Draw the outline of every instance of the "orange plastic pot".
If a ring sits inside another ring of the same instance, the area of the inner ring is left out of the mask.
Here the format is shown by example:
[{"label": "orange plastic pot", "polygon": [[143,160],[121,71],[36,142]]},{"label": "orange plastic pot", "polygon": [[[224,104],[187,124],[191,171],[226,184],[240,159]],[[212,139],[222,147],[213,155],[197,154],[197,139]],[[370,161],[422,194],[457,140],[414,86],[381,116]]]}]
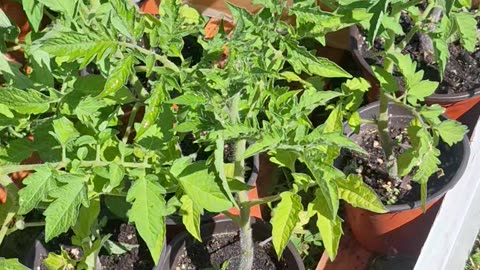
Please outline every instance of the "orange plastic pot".
[{"label": "orange plastic pot", "polygon": [[446,94],[435,94],[427,98],[426,101],[427,104],[438,104],[446,109],[445,115],[452,119],[459,119],[477,105],[480,101],[480,89],[476,89],[470,93]]},{"label": "orange plastic pot", "polygon": [[[353,237],[369,251],[384,255],[402,255],[415,256],[419,255],[422,246],[429,232],[441,203],[441,199],[461,178],[467,166],[470,151],[468,138],[465,136],[463,141],[449,147],[440,142],[439,148],[441,152],[439,159],[443,162],[448,161],[450,166],[444,167],[444,176],[434,181],[441,181],[442,185],[434,188],[429,187],[427,192],[426,211],[422,212],[420,200],[409,203],[386,206],[388,213],[384,214],[379,214],[347,205],[345,206],[346,221],[351,229]],[[409,111],[395,104],[389,104],[390,126],[401,128],[407,127],[412,118]],[[361,118],[367,120],[378,119],[379,109],[379,103],[375,102],[359,110]],[[355,142],[362,138],[353,132],[345,122],[344,126],[345,134]],[[364,124],[359,129],[376,128],[374,124]],[[337,161],[337,166],[343,162]]]},{"label": "orange plastic pot", "polygon": [[350,226],[355,239],[365,248],[370,251],[380,254],[389,255],[395,255],[400,254],[405,255],[418,256],[425,241],[441,204],[441,199],[427,204],[425,214],[420,208],[384,214],[378,214],[362,209],[353,207],[347,204],[345,208],[346,219]]},{"label": "orange plastic pot", "polygon": [[159,14],[159,10],[160,0],[145,0],[147,1],[142,1],[139,6],[141,11],[145,13],[153,15],[157,15]]}]

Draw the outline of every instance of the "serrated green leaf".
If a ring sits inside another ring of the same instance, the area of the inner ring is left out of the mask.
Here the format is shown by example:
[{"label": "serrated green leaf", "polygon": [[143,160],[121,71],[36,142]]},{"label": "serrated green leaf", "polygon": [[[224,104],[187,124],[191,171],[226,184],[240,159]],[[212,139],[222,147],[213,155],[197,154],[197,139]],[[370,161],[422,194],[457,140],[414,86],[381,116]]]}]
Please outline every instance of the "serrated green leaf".
[{"label": "serrated green leaf", "polygon": [[215,180],[215,176],[209,171],[204,161],[192,163],[186,166],[177,177],[182,188],[194,203],[211,212],[221,212],[230,209],[233,205],[227,197],[222,191],[219,185]]},{"label": "serrated green leaf", "polygon": [[358,131],[362,122],[362,120],[358,111],[356,111],[352,113],[347,122],[351,129],[355,131],[356,132]]},{"label": "serrated green leaf", "polygon": [[303,209],[300,196],[291,192],[284,192],[280,194],[281,199],[280,203],[276,206],[272,212],[273,216],[270,222],[271,222],[273,228],[272,231],[272,241],[278,258],[281,258],[282,253],[286,246],[299,219],[299,214]]},{"label": "serrated green leaf", "polygon": [[340,133],[325,133],[327,134],[322,134],[319,136],[315,138],[310,138],[311,142],[315,140],[323,145],[340,147],[346,149],[360,153],[368,156],[368,152],[367,152],[352,140],[346,137]]},{"label": "serrated green leaf", "polygon": [[453,16],[458,26],[460,41],[465,49],[470,52],[474,52],[477,44],[477,22],[474,16],[466,12],[456,12]]},{"label": "serrated green leaf", "polygon": [[318,213],[317,216],[317,226],[321,235],[323,244],[328,255],[330,260],[334,260],[337,254],[341,236],[343,234],[341,221],[338,217],[336,220],[329,219],[325,217]]},{"label": "serrated green leaf", "polygon": [[118,90],[125,85],[129,77],[133,72],[133,65],[135,62],[135,57],[131,54],[119,61],[108,77],[103,90],[101,94],[100,92],[100,97],[104,97],[110,95],[114,93]]},{"label": "serrated green leaf", "polygon": [[125,175],[123,167],[121,167],[115,163],[111,163],[109,166],[109,186],[111,189],[115,188],[119,186],[123,180]]},{"label": "serrated green leaf", "polygon": [[47,39],[40,39],[40,48],[54,56],[64,58],[68,61],[83,59],[82,64],[83,68],[96,57],[102,56],[105,57],[106,52],[115,53],[119,44],[118,40],[110,39],[106,36],[91,37],[90,35],[76,32],[60,32]]},{"label": "serrated green leaf", "polygon": [[200,234],[200,211],[195,204],[188,196],[185,195],[180,199],[182,203],[180,209],[180,213],[182,216],[182,221],[186,228],[189,233],[196,239],[202,243],[202,240]]},{"label": "serrated green leaf", "polygon": [[47,242],[60,234],[68,231],[76,222],[78,217],[80,205],[88,207],[89,205],[86,182],[87,180],[85,176],[69,174],[57,175],[57,181],[64,183],[64,185],[51,190],[48,195],[54,199],[54,200],[43,213],[46,218],[45,233],[45,241]]},{"label": "serrated green leaf", "polygon": [[18,260],[19,259],[10,259],[0,258],[0,269],[7,270],[26,270],[30,269],[20,263]]},{"label": "serrated green leaf", "polygon": [[45,166],[43,166],[36,169],[36,172],[31,174],[21,182],[26,186],[19,191],[19,203],[20,207],[18,213],[22,215],[26,214],[35,208],[40,202],[45,200],[49,192],[57,187],[56,182],[51,169]]},{"label": "serrated green leaf", "polygon": [[398,171],[398,175],[402,177],[407,175],[412,171],[413,167],[417,165],[417,158],[415,155],[415,151],[412,149],[408,149],[397,158]]},{"label": "serrated green leaf", "polygon": [[427,97],[433,94],[438,87],[439,83],[434,81],[424,80],[423,80],[409,88],[408,91],[407,97],[408,101],[412,104],[416,104],[417,101],[424,101],[425,97]]},{"label": "serrated green leaf", "polygon": [[397,20],[396,22],[394,17],[389,17],[383,16],[382,19],[381,23],[384,28],[393,31],[395,35],[404,35],[404,33],[402,27],[398,21]]},{"label": "serrated green leaf", "polygon": [[6,88],[0,90],[0,103],[5,105],[11,109],[23,114],[38,114],[46,112],[49,108],[50,101],[48,97],[45,96],[39,92],[34,90],[23,90],[12,88]]},{"label": "serrated green leaf", "polygon": [[385,213],[388,211],[385,207],[381,202],[375,192],[367,185],[363,182],[361,177],[356,175],[349,175],[346,180],[341,179],[341,180],[336,181],[338,187],[340,199],[343,199],[354,207],[362,208],[376,213]]},{"label": "serrated green leaf", "polygon": [[166,207],[166,203],[163,195],[165,191],[158,183],[144,177],[142,177],[134,182],[127,195],[127,201],[132,202],[132,207],[128,213],[130,222],[134,222],[137,230],[149,249],[150,253],[155,264],[157,264],[164,244],[165,239],[166,227],[164,213]]},{"label": "serrated green leaf", "polygon": [[389,5],[390,1],[388,0],[378,0],[380,1],[376,1],[375,5],[370,8],[369,12],[373,14],[373,15],[370,20],[370,27],[368,30],[367,38],[370,45],[371,46],[373,46],[375,39],[376,38],[384,17],[387,13],[387,9]]},{"label": "serrated green leaf", "polygon": [[303,47],[293,43],[285,43],[287,50],[287,60],[292,66],[296,73],[306,72],[306,73],[320,76],[330,78],[344,77],[348,78],[352,77],[350,74],[333,62],[325,58],[319,57],[314,56]]},{"label": "serrated green leaf", "polygon": [[53,125],[55,137],[61,145],[65,146],[66,145],[70,142],[77,138],[80,134],[75,128],[73,123],[67,118],[63,117],[58,119],[53,120]]},{"label": "serrated green leaf", "polygon": [[443,78],[450,53],[448,47],[447,41],[444,39],[434,39],[433,42],[434,51],[435,55],[435,59],[438,61],[440,73],[440,78],[443,79]]},{"label": "serrated green leaf", "polygon": [[292,175],[294,179],[294,183],[298,185],[299,189],[306,191],[312,182],[314,182],[312,178],[309,175],[301,173],[292,173]]},{"label": "serrated green leaf", "polygon": [[380,67],[376,66],[371,67],[374,72],[376,77],[379,81],[380,85],[382,89],[389,93],[395,93],[398,91],[399,87],[398,88],[398,83],[395,77],[384,69]]},{"label": "serrated green leaf", "polygon": [[281,139],[282,138],[276,137],[276,134],[264,134],[261,139],[260,139],[253,144],[248,147],[245,152],[243,158],[247,158],[253,156],[266,150],[280,143]]},{"label": "serrated green leaf", "polygon": [[447,16],[450,15],[450,12],[453,6],[454,6],[455,0],[436,0],[436,4],[443,8],[444,11]]},{"label": "serrated green leaf", "polygon": [[40,50],[35,50],[28,59],[32,68],[32,71],[30,75],[30,79],[35,83],[41,84],[50,87],[54,88],[54,80],[50,64],[50,58],[49,54],[44,51]]},{"label": "serrated green leaf", "polygon": [[71,18],[73,18],[77,4],[78,0],[62,1],[64,0],[39,0],[37,1],[43,4],[50,9],[61,13],[66,15]]},{"label": "serrated green leaf", "polygon": [[296,153],[292,151],[279,149],[277,150],[271,151],[270,156],[271,154],[270,161],[280,166],[282,166],[290,169],[291,172],[295,172],[295,163],[298,157]]},{"label": "serrated green leaf", "polygon": [[22,0],[22,6],[24,10],[30,24],[36,33],[37,31],[38,33],[40,24],[43,18],[43,4],[34,0]]},{"label": "serrated green leaf", "polygon": [[193,94],[194,93],[187,93],[175,98],[168,101],[166,102],[169,104],[183,105],[187,105],[193,107],[203,104],[206,102],[205,98],[201,96]]},{"label": "serrated green leaf", "polygon": [[437,126],[434,128],[439,131],[440,136],[444,142],[451,146],[463,140],[463,139],[465,135],[468,131],[467,127],[456,121],[450,120],[446,120],[441,123]]},{"label": "serrated green leaf", "polygon": [[100,115],[99,109],[100,109],[107,106],[107,103],[102,99],[95,98],[93,97],[88,96],[85,98],[80,100],[77,106],[74,110],[74,113],[82,123],[87,124],[92,121],[97,117]]}]

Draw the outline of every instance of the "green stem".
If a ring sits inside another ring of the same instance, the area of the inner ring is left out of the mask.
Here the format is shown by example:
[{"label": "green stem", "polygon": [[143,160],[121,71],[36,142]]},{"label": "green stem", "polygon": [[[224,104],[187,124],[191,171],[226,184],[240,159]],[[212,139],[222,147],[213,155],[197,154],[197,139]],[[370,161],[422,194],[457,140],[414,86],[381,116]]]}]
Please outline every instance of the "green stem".
[{"label": "green stem", "polygon": [[34,227],[38,227],[45,226],[45,222],[29,222],[24,224],[24,228]]},{"label": "green stem", "polygon": [[[240,263],[239,270],[251,270],[253,265],[254,251],[252,231],[250,223],[250,206],[243,206],[240,204],[249,202],[248,191],[242,191],[238,193],[238,198],[240,210],[239,220],[240,234],[240,245],[242,257]],[[234,177],[234,178],[242,182],[245,182],[245,162],[243,157],[246,149],[246,139],[241,139],[236,142],[235,147]],[[229,117],[232,123],[236,123],[240,122],[239,111],[240,94],[236,94],[232,99],[229,110]]]},{"label": "green stem", "polygon": [[400,51],[402,51],[410,41],[420,28],[419,25],[415,25],[415,26],[410,29],[410,30],[405,36],[399,44],[398,47]]},{"label": "green stem", "polygon": [[387,95],[381,91],[380,96],[379,114],[377,126],[378,127],[379,137],[386,159],[386,165],[389,173],[392,178],[397,178],[398,172],[396,159],[393,154],[393,147],[394,143],[390,137],[388,121],[389,119],[389,112],[388,107],[389,103],[389,99]]},{"label": "green stem", "polygon": [[[143,163],[125,162],[117,162],[95,161],[81,161],[79,167],[105,167],[113,163],[120,165],[126,168],[139,168],[141,169],[152,168],[152,165]],[[30,171],[35,170],[40,167],[46,164],[29,164],[27,165],[8,165],[0,167],[0,174],[4,175],[16,172],[25,171]],[[66,162],[58,162],[54,163],[49,163],[49,165],[57,169],[65,168],[64,167],[69,164]]]}]

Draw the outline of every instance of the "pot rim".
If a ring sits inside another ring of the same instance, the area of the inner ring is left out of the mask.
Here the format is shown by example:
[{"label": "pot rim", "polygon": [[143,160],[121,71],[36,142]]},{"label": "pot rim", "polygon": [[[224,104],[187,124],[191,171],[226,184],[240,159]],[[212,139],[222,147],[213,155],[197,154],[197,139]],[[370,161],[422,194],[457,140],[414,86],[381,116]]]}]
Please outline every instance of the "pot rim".
[{"label": "pot rim", "polygon": [[[466,100],[480,96],[480,88],[475,88],[466,92],[449,94],[437,94],[435,93],[430,96],[425,98],[425,103],[430,103],[443,105],[450,104]],[[370,66],[365,60],[361,52],[360,47],[360,38],[363,37],[360,33],[357,26],[350,26],[351,44],[351,52],[355,61],[373,78],[375,78],[376,83],[379,84],[373,71]]]},{"label": "pot rim", "polygon": [[[179,249],[184,245],[185,241],[189,238],[193,238],[187,231],[183,231],[172,239],[163,249],[161,255],[158,265],[153,270],[169,270],[161,267],[165,266],[170,267],[169,259],[173,255],[175,251],[180,252]],[[232,228],[233,227],[237,228],[238,226],[232,220],[224,217],[213,220],[211,223],[202,224],[200,230],[203,237],[204,231],[201,229],[207,227],[212,227],[213,234],[215,234],[215,228],[219,223],[221,231],[229,232],[228,227]],[[285,249],[284,253],[288,250],[294,262],[298,266],[297,270],[305,270],[304,264],[293,243],[289,241]],[[252,225],[256,224],[262,226],[271,231],[271,225],[258,218],[251,217],[250,221]]]},{"label": "pot rim", "polygon": [[[456,144],[461,144],[463,149],[463,156],[461,161],[456,171],[453,175],[451,179],[440,189],[431,195],[426,197],[426,205],[436,201],[441,197],[447,193],[450,189],[454,187],[461,178],[468,164],[470,153],[470,145],[468,137],[465,135],[462,141]],[[421,207],[421,200],[417,200],[409,204],[388,205],[384,205],[388,211],[386,214],[391,213],[399,212],[416,209]],[[357,111],[361,114],[368,111],[373,110],[380,106],[378,101],[377,101],[367,105],[367,106],[362,107]],[[344,135],[350,136],[353,132],[348,125],[348,123],[344,122]],[[399,107],[400,106],[390,103],[389,106]],[[449,119],[447,116],[443,115],[442,118]]]}]

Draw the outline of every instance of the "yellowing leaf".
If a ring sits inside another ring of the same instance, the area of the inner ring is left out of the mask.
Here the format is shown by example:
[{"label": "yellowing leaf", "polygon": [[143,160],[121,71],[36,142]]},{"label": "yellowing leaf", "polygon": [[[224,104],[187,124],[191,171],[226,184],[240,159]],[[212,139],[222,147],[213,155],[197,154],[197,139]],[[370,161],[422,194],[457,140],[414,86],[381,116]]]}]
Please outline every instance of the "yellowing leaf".
[{"label": "yellowing leaf", "polygon": [[186,228],[189,233],[200,242],[202,241],[200,233],[200,211],[195,204],[188,196],[184,195],[180,200],[182,203],[180,209],[180,213],[182,216],[182,221]]},{"label": "yellowing leaf", "polygon": [[350,204],[354,207],[362,208],[373,212],[380,213],[386,213],[387,211],[384,205],[382,204],[377,195],[372,189],[363,182],[360,176],[354,175],[349,175],[346,180],[340,179],[336,181],[338,188],[339,194],[339,198],[344,200]]},{"label": "yellowing leaf", "polygon": [[273,227],[272,232],[272,240],[275,250],[279,259],[285,248],[296,225],[299,220],[299,215],[303,208],[300,196],[291,192],[284,192],[280,195],[282,199],[272,212],[273,216],[271,220],[271,223]]},{"label": "yellowing leaf", "polygon": [[317,216],[317,226],[321,235],[323,244],[328,255],[330,260],[334,260],[337,254],[341,236],[343,234],[341,221],[338,217],[336,220],[329,219],[325,217],[318,213]]}]

